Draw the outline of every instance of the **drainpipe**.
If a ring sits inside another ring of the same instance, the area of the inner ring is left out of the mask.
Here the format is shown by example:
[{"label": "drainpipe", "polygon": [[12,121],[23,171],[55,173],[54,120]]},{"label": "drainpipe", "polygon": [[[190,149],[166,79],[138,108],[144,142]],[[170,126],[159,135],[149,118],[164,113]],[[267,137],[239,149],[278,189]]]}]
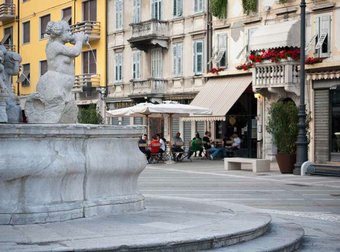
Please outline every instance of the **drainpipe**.
[{"label": "drainpipe", "polygon": [[211,69],[212,65],[212,62],[211,62],[208,64],[209,61],[212,56],[212,17],[210,9],[210,0],[208,0],[207,3],[207,60],[207,66],[208,70]]},{"label": "drainpipe", "polygon": [[[16,19],[17,25],[17,53],[20,54],[20,0],[18,0],[17,3],[17,15]],[[17,77],[17,95],[19,98],[20,94],[20,83],[18,82],[20,75],[18,72]]]}]

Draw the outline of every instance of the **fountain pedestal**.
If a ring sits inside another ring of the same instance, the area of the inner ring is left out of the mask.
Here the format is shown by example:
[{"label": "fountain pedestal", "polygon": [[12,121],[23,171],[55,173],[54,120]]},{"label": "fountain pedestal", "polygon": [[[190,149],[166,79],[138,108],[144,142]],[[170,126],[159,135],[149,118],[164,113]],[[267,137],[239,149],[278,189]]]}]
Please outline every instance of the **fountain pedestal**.
[{"label": "fountain pedestal", "polygon": [[138,150],[137,139],[143,132],[143,127],[133,127],[98,125],[63,124],[2,124],[0,130],[0,224],[16,224],[43,223],[68,220],[78,218],[140,210],[144,209],[144,197],[138,192],[137,185],[138,176],[146,166],[146,157]]}]

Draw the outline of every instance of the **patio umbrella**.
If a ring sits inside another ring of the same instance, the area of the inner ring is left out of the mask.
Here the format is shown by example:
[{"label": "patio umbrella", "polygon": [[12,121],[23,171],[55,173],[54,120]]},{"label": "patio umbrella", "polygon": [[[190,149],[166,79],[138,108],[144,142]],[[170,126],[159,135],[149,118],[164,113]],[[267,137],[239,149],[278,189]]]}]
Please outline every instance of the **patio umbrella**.
[{"label": "patio umbrella", "polygon": [[147,120],[147,130],[149,136],[149,131],[148,122],[149,116],[160,116],[165,114],[169,115],[169,119],[170,145],[171,147],[172,133],[172,116],[175,114],[184,116],[197,115],[209,115],[212,113],[209,109],[197,106],[182,104],[176,102],[168,101],[162,104],[142,103],[130,107],[119,109],[106,111],[108,115],[115,116],[146,116]]}]

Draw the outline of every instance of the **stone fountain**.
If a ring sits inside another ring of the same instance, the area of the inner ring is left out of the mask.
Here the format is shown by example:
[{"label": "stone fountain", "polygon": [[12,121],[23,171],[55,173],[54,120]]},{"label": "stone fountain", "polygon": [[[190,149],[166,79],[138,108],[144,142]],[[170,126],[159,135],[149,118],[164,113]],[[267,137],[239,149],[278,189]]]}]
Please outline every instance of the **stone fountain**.
[{"label": "stone fountain", "polygon": [[[143,127],[126,127],[120,126],[76,124],[78,110],[71,90],[74,82],[73,61],[81,52],[83,44],[87,41],[87,37],[81,33],[72,34],[67,22],[50,22],[47,27],[47,32],[50,36],[46,49],[48,70],[40,79],[37,86],[37,92],[30,95],[26,102],[25,111],[29,124],[19,124],[20,116],[15,97],[11,91],[10,78],[4,78],[18,73],[21,59],[19,55],[0,48],[0,73],[2,77],[0,99],[0,116],[2,124],[0,126],[0,224],[22,224],[55,222],[79,218],[117,213],[121,213],[125,211],[139,211],[144,209],[144,197],[138,192],[137,183],[138,177],[146,165],[146,160],[143,154],[138,150],[137,139],[143,132]],[[71,47],[65,46],[69,42],[75,45]]]}]

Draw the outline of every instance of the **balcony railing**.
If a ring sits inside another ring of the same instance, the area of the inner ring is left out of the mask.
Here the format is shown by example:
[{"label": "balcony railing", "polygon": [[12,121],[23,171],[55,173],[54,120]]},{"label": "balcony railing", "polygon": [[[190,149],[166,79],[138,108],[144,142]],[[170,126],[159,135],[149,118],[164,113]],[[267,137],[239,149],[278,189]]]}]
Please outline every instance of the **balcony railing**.
[{"label": "balcony railing", "polygon": [[154,19],[151,20],[138,23],[129,24],[132,28],[132,35],[129,41],[132,45],[132,46],[142,50],[148,47],[158,45],[162,47],[168,47],[169,31],[169,26],[167,21],[163,21]]},{"label": "balcony railing", "polygon": [[132,95],[136,95],[155,94],[164,94],[166,91],[168,81],[163,79],[157,79],[151,78],[153,79],[143,80],[133,80],[132,83]]},{"label": "balcony railing", "polygon": [[15,18],[15,4],[11,3],[2,3],[4,4],[0,4],[0,21],[4,22],[8,22],[14,20]]},{"label": "balcony railing", "polygon": [[283,61],[275,63],[258,63],[254,66],[255,71],[253,75],[253,88],[255,91],[265,88],[272,92],[275,92],[275,88],[282,88],[289,92],[293,92],[299,95],[299,63],[295,61]]},{"label": "balcony railing", "polygon": [[98,74],[94,74],[88,73],[86,74],[76,75],[74,85],[72,91],[76,93],[79,93],[84,91],[84,89],[91,87],[99,87],[100,85],[100,75]]},{"label": "balcony railing", "polygon": [[71,29],[73,33],[79,32],[83,32],[87,35],[89,36],[89,40],[91,41],[94,40],[98,40],[100,37],[100,22],[94,21],[81,21],[83,22],[79,22],[73,25],[71,25]]}]

